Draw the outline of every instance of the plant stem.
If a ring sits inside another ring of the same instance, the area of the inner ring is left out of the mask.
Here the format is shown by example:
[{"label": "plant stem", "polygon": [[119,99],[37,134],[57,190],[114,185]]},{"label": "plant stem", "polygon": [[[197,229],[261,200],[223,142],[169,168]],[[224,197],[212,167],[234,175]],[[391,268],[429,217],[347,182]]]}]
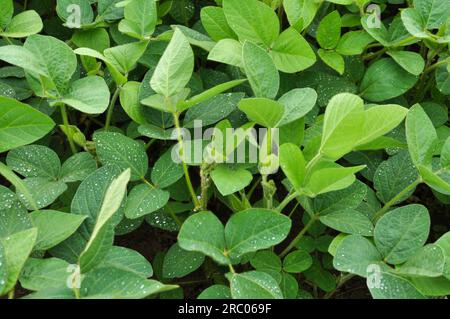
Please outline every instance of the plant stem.
[{"label": "plant stem", "polygon": [[109,129],[112,117],[114,108],[121,89],[121,86],[117,86],[115,91],[110,102],[107,113],[104,129],[106,130],[104,131],[108,131]]},{"label": "plant stem", "polygon": [[448,63],[449,63],[449,59],[445,59],[445,60],[440,61],[428,67],[424,70],[424,74],[427,74],[433,71],[439,67]]},{"label": "plant stem", "polygon": [[12,299],[10,300],[14,299],[15,295],[15,288],[14,286],[11,290],[11,291],[8,292],[8,299]]},{"label": "plant stem", "polygon": [[336,288],[332,291],[324,295],[324,299],[330,299],[344,284],[355,276],[354,274],[347,274],[345,275],[341,275],[337,284]]},{"label": "plant stem", "polygon": [[150,141],[145,144],[145,150],[148,150],[151,146],[152,145],[156,142],[156,139],[151,139]]},{"label": "plant stem", "polygon": [[298,196],[300,196],[296,193],[298,192],[294,192],[285,197],[283,201],[280,203],[276,209],[277,211],[281,213],[284,208],[294,199]]},{"label": "plant stem", "polygon": [[309,221],[305,226],[299,233],[291,242],[280,254],[281,255],[278,256],[283,257],[289,253],[298,243],[301,239],[306,233],[309,229],[318,219],[318,217],[316,216],[312,216]]},{"label": "plant stem", "polygon": [[198,199],[192,184],[189,173],[188,167],[183,157],[184,157],[183,140],[182,133],[179,121],[179,114],[175,112],[174,114],[173,112],[174,123],[177,130],[177,137],[179,145],[179,150],[181,155],[181,159],[184,173],[187,186],[196,209],[200,208],[201,205]]},{"label": "plant stem", "polygon": [[210,182],[210,176],[209,178],[210,173],[210,169],[209,164],[203,163],[201,166],[200,172],[201,182],[201,197],[200,204],[201,210],[207,210],[208,194],[208,190],[211,183]]},{"label": "plant stem", "polygon": [[77,153],[76,147],[71,134],[70,133],[69,123],[67,111],[65,104],[62,103],[60,107],[62,119],[63,119],[63,124],[65,128],[66,132],[66,135],[68,139],[71,150],[73,154]]},{"label": "plant stem", "polygon": [[422,180],[420,176],[419,178],[415,180],[412,184],[409,185],[388,202],[377,212],[375,214],[373,218],[374,223],[375,223],[388,211],[390,207],[394,205],[412,190],[421,183],[422,183]]},{"label": "plant stem", "polygon": [[74,294],[76,299],[80,299],[81,298],[80,296],[80,292],[79,288],[78,288],[74,286],[72,290],[73,290]]}]

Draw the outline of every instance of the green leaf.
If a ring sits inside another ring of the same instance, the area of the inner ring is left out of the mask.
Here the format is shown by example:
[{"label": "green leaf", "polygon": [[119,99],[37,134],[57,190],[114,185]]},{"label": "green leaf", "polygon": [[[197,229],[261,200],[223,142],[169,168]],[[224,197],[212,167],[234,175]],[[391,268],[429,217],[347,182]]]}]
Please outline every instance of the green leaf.
[{"label": "green leaf", "polygon": [[430,168],[420,165],[416,168],[418,168],[420,174],[424,182],[429,186],[435,190],[441,193],[446,195],[450,195],[450,178],[448,178],[448,173],[445,171],[439,175],[438,172],[433,172]]},{"label": "green leaf", "polygon": [[146,124],[144,109],[142,105],[139,100],[139,91],[141,84],[140,82],[130,81],[124,85],[120,91],[120,103],[126,114],[135,122],[142,125]]},{"label": "green leaf", "polygon": [[4,97],[0,97],[0,108],[3,112],[0,116],[0,152],[4,152],[17,147],[32,143],[46,135],[53,128],[55,124],[51,118],[28,105],[19,102],[9,98]]},{"label": "green leaf", "polygon": [[122,169],[131,168],[131,180],[135,181],[145,177],[148,169],[148,158],[143,144],[136,141],[119,133],[111,132],[98,132],[94,134],[94,140],[98,156],[103,165],[113,164],[118,166]]},{"label": "green leaf", "polygon": [[238,107],[242,111],[247,115],[248,119],[258,124],[268,128],[273,128],[277,127],[284,114],[284,107],[281,103],[271,100],[267,98],[249,98],[240,100]]},{"label": "green leaf", "polygon": [[412,8],[408,8],[401,11],[401,18],[404,25],[408,32],[415,37],[418,38],[428,39],[431,38],[430,33],[426,29],[426,23],[420,13],[416,10]]},{"label": "green leaf", "polygon": [[124,9],[120,6],[116,5],[122,0],[97,0],[98,4],[97,7],[99,16],[107,21],[117,20],[122,18],[124,14]]},{"label": "green leaf", "polygon": [[202,291],[202,293],[196,298],[199,299],[231,299],[231,295],[230,288],[226,286],[222,285],[213,285]]},{"label": "green leaf", "polygon": [[61,168],[61,164],[58,155],[51,149],[45,146],[39,145],[27,145],[11,150],[8,154],[6,160],[8,166],[13,170],[25,177],[45,177],[51,179],[57,179]]},{"label": "green leaf", "polygon": [[[88,176],[79,186],[72,200],[71,208],[71,212],[75,214],[88,216],[83,226],[87,233],[86,237],[89,237],[93,230],[100,211],[105,194],[111,182],[122,172],[121,169],[116,166],[103,166]],[[112,218],[113,223],[116,224],[122,219],[123,214],[123,210],[121,208]]]},{"label": "green leaf", "polygon": [[[138,42],[133,42],[106,49],[103,53],[105,62],[113,67],[113,68],[108,67],[112,73],[117,71],[124,75],[128,74],[136,65],[137,61],[141,58],[145,51],[148,45],[148,41],[142,41]],[[122,82],[117,84],[123,84]]]},{"label": "green leaf", "polygon": [[450,277],[450,232],[447,232],[438,239],[435,243],[437,245],[441,248],[444,254],[445,260],[444,271],[444,275],[448,280]]},{"label": "green leaf", "polygon": [[335,211],[320,217],[321,222],[329,227],[344,233],[355,235],[369,236],[373,236],[374,227],[370,219],[365,215],[353,209],[344,209],[346,210]]},{"label": "green leaf", "polygon": [[320,194],[343,189],[353,184],[356,178],[354,174],[364,169],[366,167],[365,166],[345,167],[332,167],[320,169],[314,172],[309,179],[305,187],[305,191],[310,197],[314,197]]},{"label": "green leaf", "polygon": [[12,0],[0,0],[0,28],[5,29],[10,22],[12,18],[14,13],[14,9],[13,2]]},{"label": "green leaf", "polygon": [[29,258],[24,267],[20,279],[21,286],[29,290],[35,291],[46,290],[52,288],[60,288],[64,286],[70,274],[69,270],[69,263],[61,259],[55,258],[41,259],[33,258]]},{"label": "green leaf", "polygon": [[187,251],[182,249],[178,244],[173,244],[167,252],[164,258],[163,269],[163,277],[171,279],[172,278],[181,278],[193,272],[199,268],[203,264],[205,256],[201,253],[193,251]]},{"label": "green leaf", "polygon": [[316,37],[318,42],[323,49],[334,49],[338,44],[339,40],[341,36],[341,20],[340,15],[338,11],[333,11],[323,18],[320,23],[318,27]]},{"label": "green leaf", "polygon": [[337,248],[333,263],[333,267],[340,271],[356,274],[362,277],[367,277],[368,273],[368,267],[371,265],[377,265],[381,263],[382,257],[375,246],[367,239],[359,235],[350,235],[343,239]]},{"label": "green leaf", "polygon": [[239,101],[244,97],[244,93],[227,93],[223,94],[220,94],[208,100],[194,106],[188,109],[183,120],[183,127],[188,128],[194,128],[195,124],[195,121],[200,121],[203,127],[216,123],[230,115],[234,111],[236,110]]},{"label": "green leaf", "polygon": [[[406,151],[402,151],[383,162],[379,165],[374,175],[374,186],[377,192],[377,196],[383,203],[387,203],[399,194],[404,189],[416,181],[418,177],[418,173],[409,155]],[[395,205],[409,198],[414,191],[414,189],[410,190],[403,198],[399,198]]]},{"label": "green leaf", "polygon": [[409,111],[406,121],[406,135],[408,144],[408,148],[413,162],[416,165],[423,165],[427,166],[431,164],[431,160],[435,151],[438,141],[437,134],[432,122],[419,104],[415,104]]},{"label": "green leaf", "polygon": [[282,273],[281,275],[280,288],[282,291],[283,295],[285,299],[296,299],[298,295],[299,289],[299,285],[296,278],[292,275],[287,273]]},{"label": "green leaf", "polygon": [[441,25],[445,23],[450,12],[450,3],[445,1],[433,0],[413,0],[414,8],[418,11],[422,18],[424,22],[427,29],[438,29]]},{"label": "green leaf", "polygon": [[55,246],[66,239],[74,233],[86,218],[85,216],[74,214],[70,214],[52,210],[43,210],[39,211],[36,211],[31,214],[31,217],[33,224],[38,230],[38,234],[35,245],[35,250],[47,250]]},{"label": "green leaf", "polygon": [[276,97],[280,84],[280,76],[270,56],[264,49],[253,43],[246,41],[243,46],[243,63],[246,74],[253,91],[256,97],[261,97],[271,99]]},{"label": "green leaf", "polygon": [[208,7],[203,7],[200,13],[201,21],[204,28],[214,41],[218,42],[223,39],[227,39],[229,38],[233,39],[237,38],[236,34],[233,31],[228,24],[223,9],[219,7],[207,6]]},{"label": "green leaf", "polygon": [[115,268],[98,268],[88,273],[81,283],[81,297],[85,299],[140,299],[155,294],[177,288],[177,286],[172,285],[165,285],[157,281],[143,278],[135,273]]},{"label": "green leaf", "polygon": [[278,35],[280,30],[279,21],[274,11],[268,5],[256,0],[250,0],[243,2],[239,0],[223,0],[223,8],[226,19],[230,27],[238,36],[240,41],[244,41],[247,40],[256,43],[262,43],[269,47],[274,42]]},{"label": "green leaf", "polygon": [[152,170],[151,175],[151,180],[156,186],[161,188],[165,188],[173,184],[179,180],[184,174],[182,165],[173,161],[172,156],[172,149],[169,149],[157,160]]},{"label": "green leaf", "polygon": [[382,272],[380,275],[380,280],[379,285],[374,285],[369,288],[371,294],[374,299],[425,299],[425,297],[413,286],[411,282],[406,279],[390,273],[386,272]]},{"label": "green leaf", "polygon": [[257,270],[263,271],[267,271],[280,272],[282,268],[282,264],[280,259],[277,254],[271,251],[267,250],[265,251],[260,251],[256,253],[254,257],[250,260],[250,264]]},{"label": "green leaf", "polygon": [[208,56],[208,60],[210,60],[235,66],[239,67],[243,67],[242,45],[239,41],[232,39],[223,39],[216,43],[216,44],[211,50]]},{"label": "green leaf", "polygon": [[291,221],[289,217],[280,214],[274,211],[263,209],[255,209],[257,208],[238,212],[232,216],[226,225],[225,230],[225,237],[227,249],[227,254],[232,259],[236,260],[246,253],[268,248],[278,244],[286,238],[289,233],[291,226]]},{"label": "green leaf", "polygon": [[374,102],[378,102],[383,101],[397,97],[405,93],[415,85],[417,81],[417,77],[406,71],[391,59],[387,58],[374,62],[367,70],[360,86],[360,95],[364,98]]},{"label": "green leaf", "polygon": [[[31,177],[23,180],[23,184],[27,190],[30,194],[33,200],[36,204],[38,209],[46,207],[53,203],[59,196],[67,190],[67,185],[60,181],[50,180],[45,177]],[[29,210],[35,209],[34,205],[22,190],[16,188],[17,193],[22,202]]]},{"label": "green leaf", "polygon": [[96,29],[79,30],[74,33],[71,39],[74,44],[78,47],[81,48],[85,47],[101,52],[110,47],[110,40],[108,32],[102,28],[94,28]]},{"label": "green leaf", "polygon": [[184,250],[200,252],[212,258],[217,262],[221,264],[228,264],[229,261],[225,254],[225,240],[224,227],[218,218],[211,212],[200,212],[189,217],[183,224],[178,235],[178,244]]},{"label": "green leaf", "polygon": [[42,30],[43,26],[42,21],[39,15],[36,11],[32,10],[28,10],[20,13],[14,16],[4,31],[0,33],[0,35],[7,37],[16,38],[21,38],[26,37],[30,35],[38,33]]},{"label": "green leaf", "polygon": [[221,194],[224,196],[230,195],[238,191],[243,189],[248,186],[251,182],[253,178],[252,174],[248,171],[244,169],[240,168],[235,168],[225,165],[218,165],[211,173],[211,177],[215,185]]},{"label": "green leaf", "polygon": [[294,89],[286,93],[279,98],[278,102],[284,106],[284,111],[283,116],[278,125],[281,126],[291,123],[305,116],[313,109],[316,104],[317,98],[317,94],[315,90],[307,87],[308,88],[302,88]]},{"label": "green leaf", "polygon": [[141,184],[134,187],[130,192],[126,202],[125,211],[125,216],[130,219],[135,219],[149,214],[158,210],[166,205],[169,199],[170,194],[166,191],[156,188],[151,187],[150,185],[145,184]]},{"label": "green leaf", "polygon": [[319,55],[323,62],[336,71],[341,75],[344,73],[345,69],[345,62],[343,57],[338,53],[334,51],[328,51],[321,49],[318,50],[318,55]]},{"label": "green leaf", "polygon": [[47,76],[47,71],[38,58],[31,52],[25,48],[20,46],[14,45],[8,45],[0,47],[0,59],[6,62],[11,64],[22,68],[28,71],[35,73],[39,75]]},{"label": "green leaf", "polygon": [[300,273],[304,271],[310,267],[312,265],[313,261],[311,257],[306,251],[302,250],[297,250],[288,254],[285,258],[283,262],[283,270],[290,273]]},{"label": "green leaf", "polygon": [[423,71],[425,66],[425,62],[421,55],[417,53],[413,52],[403,51],[391,51],[393,50],[387,52],[394,60],[396,62],[405,70],[410,73],[416,76],[420,75]]},{"label": "green leaf", "polygon": [[27,210],[25,208],[20,201],[17,195],[15,194],[9,189],[3,186],[0,186],[0,238],[4,238],[16,233],[27,229],[32,228],[32,223]]},{"label": "green leaf", "polygon": [[170,42],[159,62],[150,81],[151,86],[154,91],[166,97],[172,96],[180,92],[187,84],[191,78],[194,66],[194,57],[192,49],[187,39],[179,29],[176,29]]},{"label": "green leaf", "polygon": [[80,152],[68,158],[63,164],[59,173],[59,177],[63,182],[68,183],[79,181],[83,181],[83,180],[97,169],[97,164],[91,154],[87,152]]},{"label": "green leaf", "polygon": [[124,11],[124,19],[120,21],[119,26],[118,24],[119,31],[132,37],[139,39],[149,39],[153,33],[157,22],[157,11],[156,4],[155,0],[133,0],[126,5]]},{"label": "green leaf", "polygon": [[450,294],[450,280],[444,277],[431,278],[429,277],[410,277],[410,281],[419,292],[424,295],[429,296],[444,296]]},{"label": "green leaf", "polygon": [[364,122],[364,103],[362,99],[355,95],[346,93],[342,93],[334,96],[330,101],[325,112],[321,145],[321,152],[330,157],[336,159],[351,151],[362,133],[362,125]]},{"label": "green leaf", "polygon": [[445,262],[445,258],[443,249],[439,246],[434,244],[430,244],[423,247],[414,255],[410,258],[402,265],[398,268],[398,272],[403,275],[415,277],[439,277],[443,275]]},{"label": "green leaf", "polygon": [[378,249],[384,257],[385,261],[392,264],[399,264],[406,261],[420,249],[428,238],[430,227],[430,218],[427,209],[423,205],[412,204],[391,211],[379,219],[375,227],[374,234],[375,243]]},{"label": "green leaf", "polygon": [[231,295],[233,299],[282,299],[283,297],[281,290],[274,278],[264,272],[254,271],[249,271],[251,272],[229,274],[228,278],[230,282]]},{"label": "green leaf", "polygon": [[[98,76],[89,76],[73,82],[70,87],[68,92],[63,97],[60,101],[84,113],[91,114],[102,114],[108,107],[110,94],[109,89],[104,79]],[[96,87],[95,91],[91,88]]]},{"label": "green leaf", "polygon": [[24,48],[31,52],[39,61],[46,71],[47,81],[45,89],[48,90],[56,90],[57,94],[60,95],[64,93],[67,89],[70,81],[77,67],[77,61],[76,56],[70,47],[64,42],[51,36],[37,35],[30,35],[25,42]]},{"label": "green leaf", "polygon": [[111,182],[104,196],[101,207],[96,220],[95,225],[89,240],[84,250],[81,254],[79,259],[79,263],[82,274],[87,272],[100,262],[98,257],[100,253],[103,254],[107,251],[104,247],[112,246],[112,241],[109,241],[110,236],[107,232],[111,230],[109,222],[111,218],[121,205],[123,199],[126,194],[127,186],[131,174],[129,169],[127,169]]},{"label": "green leaf", "polygon": [[298,31],[291,27],[282,32],[273,43],[269,52],[277,69],[283,72],[290,73],[294,73],[302,71],[313,65],[316,61],[316,57],[313,50],[309,44]]},{"label": "green leaf", "polygon": [[6,283],[5,283],[2,291],[0,291],[0,295],[4,295],[14,288],[24,265],[32,250],[37,237],[37,228],[30,228],[30,229],[19,232],[0,240],[0,245],[2,245],[6,263]]},{"label": "green leaf", "polygon": [[280,162],[280,166],[294,188],[299,193],[302,188],[306,173],[306,162],[302,152],[299,147],[293,144],[283,144],[280,148],[280,152],[279,156]]},{"label": "green leaf", "polygon": [[358,55],[362,53],[368,45],[374,41],[374,40],[367,32],[363,31],[351,31],[344,34],[340,40],[335,50],[340,54],[347,56]]},{"label": "green leaf", "polygon": [[144,256],[143,256],[136,251],[125,247],[113,246],[109,250],[102,262],[98,267],[101,268],[115,268],[134,273],[144,278],[152,277],[153,273],[153,270],[151,265]]}]

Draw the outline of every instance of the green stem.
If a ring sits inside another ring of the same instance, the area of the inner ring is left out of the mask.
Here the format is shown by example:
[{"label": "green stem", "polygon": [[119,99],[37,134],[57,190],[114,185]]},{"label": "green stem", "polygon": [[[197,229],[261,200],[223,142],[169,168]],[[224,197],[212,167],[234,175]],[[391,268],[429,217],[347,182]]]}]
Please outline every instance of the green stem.
[{"label": "green stem", "polygon": [[11,290],[11,291],[8,292],[8,299],[12,300],[13,298],[14,300],[15,294],[15,290],[14,286]]},{"label": "green stem", "polygon": [[104,128],[106,132],[107,130],[108,132],[112,118],[114,108],[118,97],[120,93],[121,87],[122,86],[117,86],[117,87],[113,95],[109,105],[106,118],[105,124]]},{"label": "green stem", "polygon": [[305,226],[299,233],[291,242],[281,253],[281,254],[278,256],[283,257],[289,253],[298,243],[301,239],[306,233],[309,229],[318,219],[318,217],[317,216],[313,216]]},{"label": "green stem", "polygon": [[208,190],[211,183],[210,182],[210,168],[208,164],[203,163],[201,166],[200,172],[201,182],[201,197],[200,201],[201,205],[200,206],[203,211],[207,210],[208,196]]},{"label": "green stem", "polygon": [[284,208],[294,199],[298,196],[300,196],[296,193],[298,192],[294,192],[285,197],[283,201],[280,203],[276,209],[277,211],[281,213]]},{"label": "green stem", "polygon": [[81,299],[80,292],[79,288],[78,288],[74,286],[73,289],[72,289],[76,299]]},{"label": "green stem", "polygon": [[198,209],[201,205],[201,204],[198,199],[192,184],[189,173],[188,167],[185,161],[184,160],[184,155],[183,140],[181,128],[179,121],[179,114],[177,113],[173,113],[174,123],[177,130],[177,137],[180,149],[179,149],[181,156],[182,164],[186,182],[191,197],[196,209]]},{"label": "green stem", "polygon": [[412,184],[409,185],[388,202],[377,212],[375,214],[373,218],[374,223],[376,223],[389,209],[391,207],[396,204],[403,198],[411,191],[421,183],[422,183],[422,180],[420,176],[419,178],[415,180]]},{"label": "green stem", "polygon": [[27,10],[28,2],[28,0],[24,0],[23,10],[25,10],[23,11]]},{"label": "green stem", "polygon": [[445,60],[440,61],[428,67],[424,70],[424,74],[427,74],[433,71],[439,67],[448,63],[449,63],[449,59],[445,59]]},{"label": "green stem", "polygon": [[325,293],[324,299],[330,299],[344,284],[355,276],[354,274],[348,274],[344,275],[341,275],[337,284],[336,288],[332,291],[326,294]]},{"label": "green stem", "polygon": [[167,209],[170,215],[174,220],[179,227],[181,227],[182,223],[178,217],[177,217],[175,212],[174,212],[170,206],[170,204],[169,204],[165,206]]},{"label": "green stem", "polygon": [[67,110],[65,104],[62,103],[60,107],[62,119],[63,119],[63,124],[65,128],[66,132],[66,136],[67,136],[70,147],[73,154],[77,153],[76,147],[71,134],[70,135],[70,130],[68,117]]},{"label": "green stem", "polygon": [[156,139],[151,139],[150,141],[145,144],[145,150],[148,150],[156,141]]}]

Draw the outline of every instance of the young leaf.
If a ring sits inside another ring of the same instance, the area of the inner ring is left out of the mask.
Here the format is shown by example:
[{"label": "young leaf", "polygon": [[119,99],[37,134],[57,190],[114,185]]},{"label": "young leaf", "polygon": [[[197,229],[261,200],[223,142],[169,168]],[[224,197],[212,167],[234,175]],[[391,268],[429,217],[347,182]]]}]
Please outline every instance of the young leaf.
[{"label": "young leaf", "polygon": [[279,36],[273,43],[271,47],[270,54],[277,69],[283,72],[290,73],[294,73],[302,71],[313,65],[316,61],[316,57],[312,49],[309,44],[298,31],[291,27],[282,32]]},{"label": "young leaf", "polygon": [[283,116],[278,125],[281,126],[291,123],[307,115],[313,108],[316,104],[317,98],[317,94],[315,90],[311,88],[297,88],[299,89],[294,89],[286,93],[279,98],[278,102],[284,106],[284,111]]},{"label": "young leaf", "polygon": [[238,36],[240,41],[244,41],[247,40],[256,43],[262,43],[269,47],[274,42],[278,35],[280,27],[278,18],[273,10],[265,4],[256,0],[248,0],[244,2],[237,0],[223,0],[223,8],[226,19],[230,27]]},{"label": "young leaf", "polygon": [[242,45],[239,41],[232,39],[222,39],[212,48],[208,56],[208,60],[210,60],[243,68]]},{"label": "young leaf", "polygon": [[345,69],[345,62],[343,57],[338,53],[334,51],[328,51],[321,49],[319,49],[317,53],[319,55],[323,62],[336,71],[341,75],[344,73]]},{"label": "young leaf", "polygon": [[316,36],[318,42],[323,49],[334,49],[338,44],[341,34],[341,19],[340,15],[338,11],[333,11],[322,19],[318,27]]},{"label": "young leaf", "polygon": [[286,256],[283,262],[283,270],[290,273],[300,273],[304,271],[309,268],[312,264],[313,261],[311,257],[306,251],[302,250],[297,250],[293,252],[292,252]]},{"label": "young leaf", "polygon": [[15,38],[21,38],[29,36],[38,33],[42,30],[43,26],[41,18],[37,12],[33,10],[28,10],[20,13],[14,16],[4,31],[0,32],[0,36]]},{"label": "young leaf", "polygon": [[262,48],[252,42],[246,41],[243,46],[243,50],[242,54],[243,58],[243,63],[246,74],[253,91],[256,97],[261,97],[271,99],[275,98],[278,92],[280,84],[280,76],[269,54]]},{"label": "young leaf", "polygon": [[236,34],[233,31],[228,24],[223,9],[219,7],[207,6],[208,7],[203,7],[200,13],[201,21],[204,28],[214,41],[218,42],[224,39],[233,39],[237,38]]},{"label": "young leaf", "polygon": [[277,244],[284,240],[287,236],[291,227],[291,220],[286,216],[270,210],[254,208],[237,213],[232,216],[226,225],[225,230],[225,237],[227,249],[227,254],[232,259],[236,260],[246,253],[268,248]]},{"label": "young leaf", "polygon": [[150,81],[151,86],[154,91],[166,97],[170,97],[180,92],[187,84],[191,78],[194,66],[194,56],[192,50],[188,41],[180,30],[176,29],[170,42],[159,62]]},{"label": "young leaf", "polygon": [[416,104],[409,111],[406,121],[406,135],[408,144],[408,148],[411,155],[412,162],[416,165],[423,165],[427,166],[431,164],[431,160],[435,151],[437,144],[437,135],[434,127],[431,121],[420,105]]},{"label": "young leaf", "polygon": [[17,147],[32,143],[46,135],[53,128],[55,124],[51,118],[37,110],[26,104],[21,103],[12,99],[4,97],[0,97],[0,108],[2,111],[0,115],[0,152],[4,152]]},{"label": "young leaf", "polygon": [[414,204],[398,208],[384,215],[377,223],[375,227],[374,234],[375,244],[383,256],[385,261],[392,264],[400,264],[407,260],[420,249],[428,238],[430,227],[430,219],[427,208],[421,205]]},{"label": "young leaf", "polygon": [[141,40],[149,38],[153,33],[157,22],[157,11],[156,4],[155,0],[133,0],[126,5],[124,11],[124,19],[118,24],[119,31],[130,36]]},{"label": "young leaf", "polygon": [[268,128],[273,128],[277,127],[284,114],[284,106],[278,102],[265,98],[249,98],[243,99],[239,102],[239,109],[245,113],[250,120],[258,124]]},{"label": "young leaf", "polygon": [[238,191],[243,189],[248,186],[251,182],[253,178],[252,174],[248,171],[242,168],[235,168],[225,165],[218,165],[211,173],[211,177],[215,185],[221,194],[224,196],[230,195]]},{"label": "young leaf", "polygon": [[284,173],[297,192],[300,192],[301,188],[302,188],[306,173],[306,162],[302,153],[299,147],[293,144],[283,144],[280,148],[280,156],[279,154],[280,161],[280,165]]},{"label": "young leaf", "polygon": [[[84,113],[91,114],[101,114],[108,108],[110,95],[109,89],[104,79],[97,76],[90,76],[74,81],[71,85],[67,93],[62,97],[61,102],[66,104]],[[91,89],[95,87],[95,91]]]},{"label": "young leaf", "polygon": [[183,224],[178,235],[178,243],[181,248],[190,251],[195,251],[200,252],[212,258],[217,262],[221,264],[228,264],[229,261],[225,254],[225,240],[224,227],[218,218],[211,212],[200,212],[189,217]]}]

